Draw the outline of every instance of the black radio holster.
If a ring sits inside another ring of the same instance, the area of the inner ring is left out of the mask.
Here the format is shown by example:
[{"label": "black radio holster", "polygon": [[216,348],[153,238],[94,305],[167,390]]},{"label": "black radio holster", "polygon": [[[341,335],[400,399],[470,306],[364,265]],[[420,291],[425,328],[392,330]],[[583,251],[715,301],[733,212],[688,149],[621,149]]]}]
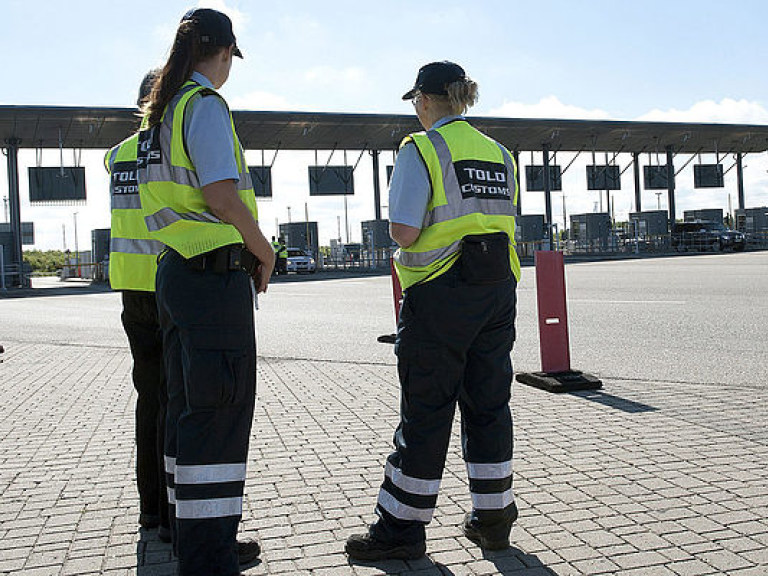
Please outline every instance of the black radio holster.
[{"label": "black radio holster", "polygon": [[492,284],[508,280],[511,276],[509,236],[504,232],[493,233],[464,236],[461,241],[459,263],[462,278],[469,284]]}]

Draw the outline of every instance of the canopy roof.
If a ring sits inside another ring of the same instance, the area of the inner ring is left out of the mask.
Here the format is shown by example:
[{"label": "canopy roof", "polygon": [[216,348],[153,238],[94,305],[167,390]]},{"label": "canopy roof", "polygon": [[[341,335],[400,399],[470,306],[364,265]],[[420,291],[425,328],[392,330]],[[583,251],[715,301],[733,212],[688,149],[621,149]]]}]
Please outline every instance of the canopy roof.
[{"label": "canopy roof", "polygon": [[[768,150],[768,126],[758,125],[579,120],[525,119],[490,117],[469,117],[472,124],[515,151],[541,151],[545,145],[550,151],[663,152],[670,145],[676,154],[762,152]],[[415,116],[409,115],[234,111],[235,124],[244,148],[251,150],[395,150],[405,135],[421,129]],[[136,108],[20,106],[0,106],[0,145],[11,139],[19,139],[22,148],[50,148],[107,149],[134,132],[138,124]]]}]

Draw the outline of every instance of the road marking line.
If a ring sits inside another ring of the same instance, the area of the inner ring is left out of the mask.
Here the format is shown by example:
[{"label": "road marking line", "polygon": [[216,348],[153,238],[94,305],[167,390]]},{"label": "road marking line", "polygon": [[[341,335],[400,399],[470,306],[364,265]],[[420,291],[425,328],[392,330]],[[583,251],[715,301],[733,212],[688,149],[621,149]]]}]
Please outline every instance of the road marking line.
[{"label": "road marking line", "polygon": [[687,303],[687,301],[665,301],[643,300],[611,300],[589,299],[569,299],[569,302],[594,303],[607,304],[654,304],[677,305],[683,305]]}]

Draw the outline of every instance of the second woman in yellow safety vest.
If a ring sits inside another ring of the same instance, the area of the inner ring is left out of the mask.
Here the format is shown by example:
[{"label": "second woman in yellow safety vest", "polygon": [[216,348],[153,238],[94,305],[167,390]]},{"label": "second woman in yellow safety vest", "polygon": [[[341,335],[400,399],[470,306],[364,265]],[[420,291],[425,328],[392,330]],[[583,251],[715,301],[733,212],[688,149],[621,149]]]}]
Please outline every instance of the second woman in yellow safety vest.
[{"label": "second woman in yellow safety vest", "polygon": [[[137,175],[138,132],[111,148],[104,159],[110,178],[111,220],[109,278],[112,289],[121,292],[122,306],[121,320],[129,343],[133,362],[132,380],[137,393],[135,418],[136,456],[136,478],[140,505],[139,524],[146,529],[158,528],[158,537],[165,542],[170,542],[167,494],[162,457],[167,392],[163,364],[162,333],[159,325],[155,292],[157,257],[164,247],[162,243],[151,238],[147,229],[141,208]],[[142,106],[159,71],[153,69],[143,79],[137,104]]]}]

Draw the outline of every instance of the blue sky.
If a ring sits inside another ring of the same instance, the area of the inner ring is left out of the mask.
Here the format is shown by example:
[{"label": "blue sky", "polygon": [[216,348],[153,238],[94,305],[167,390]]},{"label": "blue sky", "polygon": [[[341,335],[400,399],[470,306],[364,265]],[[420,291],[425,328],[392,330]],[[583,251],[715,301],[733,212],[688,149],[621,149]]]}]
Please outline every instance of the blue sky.
[{"label": "blue sky", "polygon": [[[0,0],[0,59],[5,80],[0,87],[0,104],[130,106],[135,100],[138,83],[147,69],[163,64],[179,18],[190,7],[198,4],[220,9],[231,15],[245,60],[235,62],[230,80],[221,90],[233,109],[413,113],[399,96],[412,85],[418,66],[433,60],[449,59],[459,62],[480,85],[480,100],[472,114],[517,117],[580,118],[751,123],[768,124],[768,78],[762,71],[768,56],[768,40],[765,33],[768,4],[762,1],[646,0],[642,2],[588,0],[437,2],[286,1],[273,3],[229,0],[195,2],[135,0],[131,2]],[[25,167],[36,163],[33,152],[21,156],[22,221],[35,220],[38,247],[61,248],[63,226],[72,248],[73,212],[78,212],[79,245],[90,245],[90,228],[109,227],[107,180],[101,165],[102,152],[82,153],[87,172],[88,204],[76,207],[29,207]],[[309,199],[306,166],[314,161],[313,153],[280,153],[273,169],[274,200],[260,204],[261,223],[267,236],[273,234],[276,220],[287,221],[289,205],[294,222],[305,215],[320,222],[321,242],[338,235],[339,221],[344,222],[343,199]],[[727,207],[729,192],[735,201],[735,169],[726,176],[726,189],[693,191],[690,167],[679,178],[677,209]],[[373,218],[372,179],[367,155],[356,172],[356,195],[347,202],[351,240],[359,240],[359,221]],[[598,199],[595,192],[587,192],[581,158],[563,178],[569,212],[592,212]],[[768,182],[764,155],[747,157],[745,177],[747,206],[768,205]],[[628,179],[615,195],[616,217],[625,217],[634,196]],[[544,213],[542,196],[524,191],[525,213]],[[58,151],[43,151],[43,165],[59,165]],[[644,207],[656,208],[656,195],[643,191]],[[5,168],[0,169],[0,196],[8,195]],[[553,212],[560,217],[561,194],[553,197]],[[259,164],[260,152],[252,151],[248,158]],[[392,158],[385,153],[382,164],[391,164]],[[65,153],[65,162],[72,163],[72,153]],[[630,159],[618,158],[623,167]]]}]

